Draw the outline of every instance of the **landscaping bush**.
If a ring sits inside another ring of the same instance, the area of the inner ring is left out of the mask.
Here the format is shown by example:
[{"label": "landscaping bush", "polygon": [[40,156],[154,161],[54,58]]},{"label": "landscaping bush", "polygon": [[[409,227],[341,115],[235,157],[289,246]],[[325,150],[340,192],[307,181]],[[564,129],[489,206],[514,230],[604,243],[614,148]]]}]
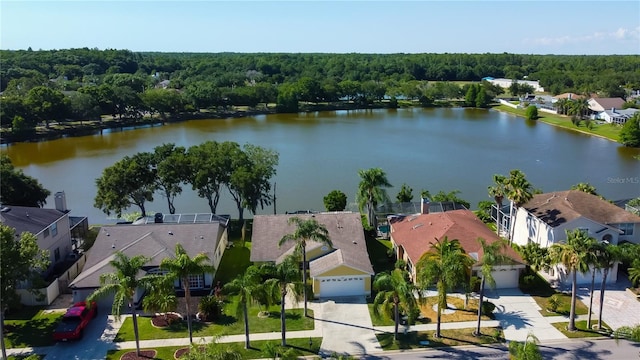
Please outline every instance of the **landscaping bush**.
[{"label": "landscaping bush", "polygon": [[494,311],[496,307],[495,304],[492,303],[488,301],[483,301],[482,306],[482,314],[483,314],[490,317],[491,318],[493,318],[493,311]]},{"label": "landscaping bush", "polygon": [[223,303],[217,296],[209,295],[202,298],[199,303],[198,309],[200,313],[202,321],[215,321],[221,318],[223,307]]},{"label": "landscaping bush", "polygon": [[562,302],[561,295],[559,294],[554,294],[548,299],[547,304],[547,308],[549,311],[556,312],[560,306]]}]

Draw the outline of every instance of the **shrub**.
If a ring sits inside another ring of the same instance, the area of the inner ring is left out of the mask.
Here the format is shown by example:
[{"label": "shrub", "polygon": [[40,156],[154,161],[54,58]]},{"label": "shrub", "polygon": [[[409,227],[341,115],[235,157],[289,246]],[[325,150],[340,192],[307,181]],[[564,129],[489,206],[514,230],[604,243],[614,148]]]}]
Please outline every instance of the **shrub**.
[{"label": "shrub", "polygon": [[525,115],[527,120],[536,120],[538,117],[538,110],[536,106],[534,105],[530,105],[526,108],[525,113]]},{"label": "shrub", "polygon": [[490,317],[494,317],[493,316],[492,314],[496,307],[495,304],[492,303],[488,301],[483,301],[482,306],[482,313]]},{"label": "shrub", "polygon": [[556,312],[560,306],[562,302],[561,295],[559,294],[553,294],[547,301],[547,308],[549,311]]},{"label": "shrub", "polygon": [[219,299],[212,295],[209,295],[204,297],[200,300],[198,308],[204,321],[214,321],[219,319],[222,315],[223,303]]}]

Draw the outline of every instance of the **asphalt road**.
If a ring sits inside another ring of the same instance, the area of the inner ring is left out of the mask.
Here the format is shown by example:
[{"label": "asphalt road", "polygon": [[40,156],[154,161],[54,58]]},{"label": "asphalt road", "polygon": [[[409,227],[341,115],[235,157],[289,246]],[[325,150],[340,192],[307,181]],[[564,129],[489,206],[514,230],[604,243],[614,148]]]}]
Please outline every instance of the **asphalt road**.
[{"label": "asphalt road", "polygon": [[[575,360],[581,359],[596,360],[623,360],[640,359],[640,344],[622,340],[618,342],[610,339],[602,339],[600,340],[564,340],[560,342],[544,343],[539,345],[544,359]],[[509,360],[509,355],[505,346],[493,347],[467,346],[463,347],[454,347],[438,350],[434,350],[397,352],[364,356],[362,359],[374,360],[379,359],[389,360],[396,359],[410,360],[415,359],[457,359],[461,360],[476,359]]]}]

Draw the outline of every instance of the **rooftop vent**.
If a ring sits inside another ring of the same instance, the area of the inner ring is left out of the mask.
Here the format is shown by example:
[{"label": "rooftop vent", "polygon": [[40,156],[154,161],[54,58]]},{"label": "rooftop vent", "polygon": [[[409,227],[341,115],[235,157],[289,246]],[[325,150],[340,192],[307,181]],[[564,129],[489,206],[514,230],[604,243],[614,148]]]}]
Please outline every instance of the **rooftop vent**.
[{"label": "rooftop vent", "polygon": [[421,223],[420,223],[415,225],[411,228],[414,229],[416,229],[424,225]]},{"label": "rooftop vent", "polygon": [[174,235],[175,234],[171,231],[168,231],[169,236],[170,235]]}]

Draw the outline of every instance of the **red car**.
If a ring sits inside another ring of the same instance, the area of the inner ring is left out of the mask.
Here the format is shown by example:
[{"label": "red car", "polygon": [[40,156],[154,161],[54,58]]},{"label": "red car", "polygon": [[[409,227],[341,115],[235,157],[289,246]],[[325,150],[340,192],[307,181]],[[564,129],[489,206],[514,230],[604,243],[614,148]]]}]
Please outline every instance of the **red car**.
[{"label": "red car", "polygon": [[54,341],[61,341],[76,340],[82,338],[84,330],[92,319],[97,316],[97,306],[95,302],[92,302],[89,308],[85,301],[76,303],[70,308],[66,312],[57,326],[53,334]]}]

